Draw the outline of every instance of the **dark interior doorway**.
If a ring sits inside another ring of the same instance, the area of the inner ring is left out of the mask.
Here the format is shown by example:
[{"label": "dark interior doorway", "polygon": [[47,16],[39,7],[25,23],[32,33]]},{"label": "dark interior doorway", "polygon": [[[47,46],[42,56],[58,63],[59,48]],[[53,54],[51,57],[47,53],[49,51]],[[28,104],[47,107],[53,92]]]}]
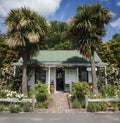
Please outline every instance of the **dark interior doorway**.
[{"label": "dark interior doorway", "polygon": [[64,86],[65,76],[65,72],[63,68],[57,68],[56,73],[56,91],[64,91]]}]

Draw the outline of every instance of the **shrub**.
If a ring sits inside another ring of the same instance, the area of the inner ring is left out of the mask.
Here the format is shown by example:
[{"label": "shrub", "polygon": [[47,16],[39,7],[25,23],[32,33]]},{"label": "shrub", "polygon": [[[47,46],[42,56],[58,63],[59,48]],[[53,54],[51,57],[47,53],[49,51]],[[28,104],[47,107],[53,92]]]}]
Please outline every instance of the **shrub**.
[{"label": "shrub", "polygon": [[0,88],[0,98],[5,98],[7,93],[4,89]]},{"label": "shrub", "polygon": [[77,82],[76,84],[75,82],[72,88],[72,100],[75,100],[76,99],[80,101],[80,100],[84,100],[86,94],[87,95],[89,91],[89,89],[88,82]]},{"label": "shrub", "polygon": [[87,108],[87,111],[90,112],[96,112],[101,111],[101,105],[100,107],[99,103],[90,102]]},{"label": "shrub", "polygon": [[7,89],[0,89],[0,98],[24,98],[26,96],[23,94],[18,93],[15,91],[11,91]]},{"label": "shrub", "polygon": [[103,102],[102,104],[102,102],[100,103],[99,104],[101,111],[107,111],[108,109],[108,104]]},{"label": "shrub", "polygon": [[26,112],[31,112],[32,111],[32,107],[29,105],[24,105],[23,107],[23,111]]},{"label": "shrub", "polygon": [[37,101],[39,102],[43,102],[47,100],[48,100],[49,96],[48,89],[47,91],[47,86],[44,84],[40,82],[36,83],[38,84],[35,84],[33,89],[30,93],[32,94],[30,95],[35,95]]},{"label": "shrub", "polygon": [[48,101],[43,101],[45,102],[37,102],[36,105],[37,108],[48,108]]},{"label": "shrub", "polygon": [[9,108],[11,113],[17,113],[21,111],[20,105],[15,104],[11,104]]},{"label": "shrub", "polygon": [[115,103],[107,102],[99,102],[101,103],[90,102],[88,106],[87,111],[92,112],[104,111],[111,110],[111,109],[114,110],[119,110],[119,108]]},{"label": "shrub", "polygon": [[112,85],[108,84],[107,86],[103,85],[102,88],[102,93],[103,97],[108,98],[119,98],[120,96],[120,92],[119,88],[115,85]]},{"label": "shrub", "polygon": [[3,105],[0,105],[0,112],[4,111],[4,109]]},{"label": "shrub", "polygon": [[76,99],[77,100],[73,100],[72,103],[72,108],[80,108],[80,102]]},{"label": "shrub", "polygon": [[80,106],[81,108],[85,108],[85,100],[81,100],[83,101],[80,101]]}]

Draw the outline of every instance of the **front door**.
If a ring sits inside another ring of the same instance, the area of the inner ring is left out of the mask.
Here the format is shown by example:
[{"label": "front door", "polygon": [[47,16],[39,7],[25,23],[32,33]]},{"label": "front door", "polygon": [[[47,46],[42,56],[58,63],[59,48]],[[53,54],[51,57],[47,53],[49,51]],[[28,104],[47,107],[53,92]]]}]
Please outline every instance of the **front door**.
[{"label": "front door", "polygon": [[64,69],[60,68],[57,68],[56,73],[56,91],[64,91],[64,83],[65,77],[65,73]]}]

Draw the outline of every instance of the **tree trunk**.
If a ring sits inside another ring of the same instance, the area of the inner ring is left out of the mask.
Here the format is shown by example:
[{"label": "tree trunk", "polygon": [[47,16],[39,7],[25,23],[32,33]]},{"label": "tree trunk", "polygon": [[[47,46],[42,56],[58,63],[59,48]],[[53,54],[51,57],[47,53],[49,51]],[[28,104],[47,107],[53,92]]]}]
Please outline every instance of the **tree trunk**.
[{"label": "tree trunk", "polygon": [[24,53],[25,56],[23,56],[23,71],[22,75],[23,73],[22,78],[22,93],[27,96],[28,95],[27,86],[27,54]]},{"label": "tree trunk", "polygon": [[93,52],[90,58],[91,63],[91,67],[92,77],[93,89],[93,93],[96,94],[98,93],[97,83],[97,79],[95,67],[94,57],[94,53]]}]

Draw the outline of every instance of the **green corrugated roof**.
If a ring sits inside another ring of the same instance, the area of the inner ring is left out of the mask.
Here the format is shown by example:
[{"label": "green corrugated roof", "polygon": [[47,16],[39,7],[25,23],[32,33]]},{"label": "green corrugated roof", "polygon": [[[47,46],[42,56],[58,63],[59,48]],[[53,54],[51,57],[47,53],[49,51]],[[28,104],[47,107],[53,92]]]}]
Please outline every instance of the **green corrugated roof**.
[{"label": "green corrugated roof", "polygon": [[[32,59],[31,62],[32,64],[43,65],[90,65],[89,61],[78,52],[80,51],[74,50],[41,50],[37,53],[38,54],[30,59]],[[96,65],[106,65],[105,62],[104,64],[95,52],[95,61]],[[19,63],[16,63],[16,65],[20,63],[21,63],[21,60],[19,60]]]}]

